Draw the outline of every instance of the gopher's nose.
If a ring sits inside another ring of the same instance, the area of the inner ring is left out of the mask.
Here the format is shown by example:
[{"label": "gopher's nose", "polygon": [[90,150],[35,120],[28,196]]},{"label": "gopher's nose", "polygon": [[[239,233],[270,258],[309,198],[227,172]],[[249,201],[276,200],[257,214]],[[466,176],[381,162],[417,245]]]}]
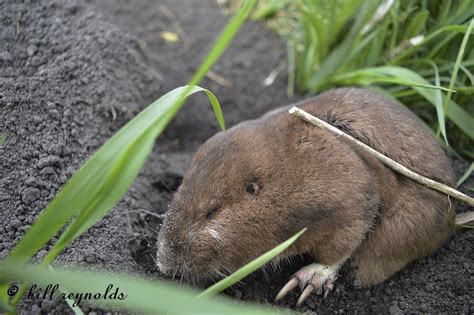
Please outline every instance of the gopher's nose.
[{"label": "gopher's nose", "polygon": [[170,246],[169,242],[161,237],[158,241],[157,260],[157,266],[161,273],[166,275],[171,276],[176,273],[176,270],[179,269],[178,263],[179,259],[178,259],[176,250],[175,246]]},{"label": "gopher's nose", "polygon": [[158,238],[157,259],[157,267],[163,274],[171,276],[177,273],[175,272],[181,268],[180,264],[182,260],[182,255],[184,248],[184,242],[180,240],[176,240],[172,233],[164,227],[165,229],[160,231],[160,234]]}]

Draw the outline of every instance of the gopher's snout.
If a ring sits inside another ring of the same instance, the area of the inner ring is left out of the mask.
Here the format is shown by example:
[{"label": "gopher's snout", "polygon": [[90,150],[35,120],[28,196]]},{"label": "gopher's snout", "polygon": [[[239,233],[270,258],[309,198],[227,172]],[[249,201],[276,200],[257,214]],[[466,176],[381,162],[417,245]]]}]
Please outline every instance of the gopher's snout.
[{"label": "gopher's snout", "polygon": [[160,272],[168,276],[172,276],[179,268],[177,261],[173,252],[173,250],[170,246],[168,239],[161,233],[160,234],[158,240],[157,262],[157,266]]}]

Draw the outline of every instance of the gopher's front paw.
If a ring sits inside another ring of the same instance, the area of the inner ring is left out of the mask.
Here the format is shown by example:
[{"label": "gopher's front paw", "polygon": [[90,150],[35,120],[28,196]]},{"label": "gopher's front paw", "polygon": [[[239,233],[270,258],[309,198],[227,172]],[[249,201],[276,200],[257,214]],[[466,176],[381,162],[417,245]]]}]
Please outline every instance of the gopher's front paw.
[{"label": "gopher's front paw", "polygon": [[333,289],[339,267],[339,265],[331,266],[315,263],[313,263],[297,271],[280,291],[274,300],[277,301],[283,298],[297,286],[299,285],[303,291],[297,302],[297,306],[301,305],[312,292],[316,290],[316,294],[322,294],[324,289],[324,299],[328,294]]}]

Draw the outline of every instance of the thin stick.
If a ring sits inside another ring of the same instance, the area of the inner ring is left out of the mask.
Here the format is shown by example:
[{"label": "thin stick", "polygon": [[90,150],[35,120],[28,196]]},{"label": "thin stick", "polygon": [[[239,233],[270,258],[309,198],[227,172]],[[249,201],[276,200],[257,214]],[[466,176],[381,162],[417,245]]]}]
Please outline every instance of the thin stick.
[{"label": "thin stick", "polygon": [[324,128],[333,132],[339,136],[344,137],[360,147],[366,152],[372,155],[381,161],[385,165],[395,171],[427,187],[438,191],[462,201],[474,207],[474,199],[444,184],[440,183],[416,173],[407,168],[375,150],[369,146],[352,137],[333,126],[308,113],[297,107],[292,107],[289,111],[289,113],[302,119],[316,126]]}]

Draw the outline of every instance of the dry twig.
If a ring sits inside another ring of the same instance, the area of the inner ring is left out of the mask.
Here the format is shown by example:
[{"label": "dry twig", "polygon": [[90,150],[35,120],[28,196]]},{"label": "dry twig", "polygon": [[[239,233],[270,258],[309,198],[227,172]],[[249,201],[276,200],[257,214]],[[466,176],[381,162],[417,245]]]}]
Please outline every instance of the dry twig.
[{"label": "dry twig", "polygon": [[292,107],[289,111],[289,113],[302,119],[316,126],[324,128],[333,132],[339,136],[349,140],[353,143],[357,145],[365,151],[375,157],[388,167],[397,172],[427,187],[438,191],[469,204],[470,206],[474,206],[474,199],[453,188],[416,173],[391,159],[375,150],[369,146],[343,132],[337,128],[327,123],[316,117],[297,107]]}]

